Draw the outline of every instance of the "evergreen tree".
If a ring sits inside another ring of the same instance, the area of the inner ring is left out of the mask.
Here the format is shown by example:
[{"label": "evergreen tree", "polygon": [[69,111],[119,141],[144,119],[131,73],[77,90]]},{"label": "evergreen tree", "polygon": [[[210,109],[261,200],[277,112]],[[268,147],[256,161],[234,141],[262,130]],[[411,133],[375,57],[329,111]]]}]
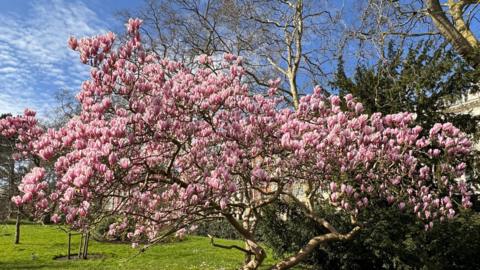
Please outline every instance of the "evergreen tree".
[{"label": "evergreen tree", "polygon": [[[14,168],[14,162],[11,156],[13,148],[12,140],[4,137],[0,135],[0,220],[8,218],[12,213],[12,207],[13,205],[10,201],[10,197],[17,194],[13,194],[15,190],[17,190],[15,181]],[[10,115],[7,114],[0,115],[0,119],[2,119]]]},{"label": "evergreen tree", "polygon": [[430,127],[437,122],[451,122],[465,132],[473,135],[477,133],[477,124],[480,118],[465,114],[455,114],[448,111],[452,103],[459,100],[468,94],[477,92],[479,88],[477,83],[479,71],[471,68],[463,59],[445,44],[438,47],[432,42],[426,41],[418,44],[414,47],[404,49],[391,43],[388,47],[386,55],[388,60],[380,62],[373,66],[358,65],[350,78],[345,71],[343,61],[339,64],[335,79],[332,83],[334,90],[338,91],[340,95],[351,94],[363,103],[367,113],[380,112],[385,114],[406,111],[417,113],[417,121],[425,128]]}]

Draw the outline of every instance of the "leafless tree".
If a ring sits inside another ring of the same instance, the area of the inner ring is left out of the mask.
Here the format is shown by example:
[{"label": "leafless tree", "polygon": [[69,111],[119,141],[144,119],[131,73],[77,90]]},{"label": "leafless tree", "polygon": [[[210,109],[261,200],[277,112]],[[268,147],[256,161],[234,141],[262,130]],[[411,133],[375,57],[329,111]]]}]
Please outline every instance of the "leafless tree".
[{"label": "leafless tree", "polygon": [[360,6],[361,14],[357,24],[349,27],[348,35],[358,40],[367,41],[375,48],[379,56],[383,57],[386,42],[394,40],[401,46],[406,43],[415,41],[419,39],[436,39],[448,41],[451,45],[471,66],[476,68],[480,65],[479,42],[478,38],[474,33],[474,29],[478,29],[480,21],[479,22],[478,8],[480,1],[476,0],[411,0],[407,1],[389,0],[367,0],[362,2]]},{"label": "leafless tree", "polygon": [[56,106],[53,108],[52,117],[48,118],[49,122],[44,125],[52,128],[56,128],[61,126],[65,124],[69,120],[80,113],[81,108],[79,103],[75,96],[75,91],[71,89],[59,89],[55,94]]},{"label": "leafless tree", "polygon": [[222,53],[232,53],[243,57],[248,76],[248,81],[256,90],[261,91],[268,87],[270,79],[278,77],[283,79],[280,89],[293,106],[297,108],[300,95],[314,85],[321,84],[331,71],[331,62],[339,50],[338,42],[333,40],[338,26],[339,13],[329,9],[327,1],[321,0],[219,0],[215,1],[183,0],[161,1],[147,0],[143,9],[136,12],[120,12],[122,20],[134,16],[144,19],[143,31],[148,38],[149,48],[161,56],[192,64],[197,55],[206,54],[218,59]]}]

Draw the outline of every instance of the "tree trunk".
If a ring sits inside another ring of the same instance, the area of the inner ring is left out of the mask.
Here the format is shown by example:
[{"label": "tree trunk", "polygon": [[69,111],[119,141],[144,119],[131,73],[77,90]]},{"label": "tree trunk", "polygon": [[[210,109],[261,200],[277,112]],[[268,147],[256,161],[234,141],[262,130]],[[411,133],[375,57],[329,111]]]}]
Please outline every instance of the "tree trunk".
[{"label": "tree trunk", "polygon": [[348,240],[352,238],[360,229],[360,227],[356,227],[347,234],[333,233],[324,234],[326,235],[317,236],[309,240],[309,241],[300,251],[293,255],[279,262],[270,268],[272,270],[281,270],[288,269],[295,266],[305,259],[319,244],[332,241],[339,241]]},{"label": "tree trunk", "polygon": [[230,214],[224,214],[225,217],[230,224],[244,237],[245,241],[245,248],[250,254],[247,253],[245,259],[244,264],[242,268],[244,270],[256,270],[261,265],[263,261],[266,257],[266,254],[263,248],[259,245],[251,231],[247,229],[243,226]]},{"label": "tree trunk", "polygon": [[288,79],[289,79],[290,92],[291,92],[293,104],[295,110],[298,110],[299,106],[299,99],[297,86],[296,79],[294,74],[291,74]]},{"label": "tree trunk", "polygon": [[83,259],[87,259],[88,257],[88,251],[90,235],[88,231],[85,236],[84,248],[83,253]]},{"label": "tree trunk", "polygon": [[[9,172],[8,170],[9,175],[8,177],[9,181],[8,186],[9,184],[9,191],[8,195],[9,199],[8,218],[12,218],[15,208],[17,208],[14,203],[10,200],[13,196],[17,195],[18,191],[15,181],[15,165],[14,160],[10,157],[9,164]],[[18,217],[18,212],[17,215]]]},{"label": "tree trunk", "polygon": [[[449,20],[441,6],[439,0],[427,0],[426,3],[428,12],[434,24],[439,31],[461,56],[475,68],[480,67],[480,56],[477,46],[478,42],[474,36],[469,34],[471,33],[468,28],[464,29],[457,29],[453,23]],[[456,9],[455,6],[450,6],[452,14],[457,23],[460,20],[462,13],[461,9]],[[461,23],[459,27],[462,27]]]},{"label": "tree trunk", "polygon": [[68,236],[68,248],[67,259],[70,260],[71,258],[71,234],[69,231]]},{"label": "tree trunk", "polygon": [[82,232],[80,241],[79,245],[78,258],[81,259],[83,254],[83,247],[84,239],[84,235]]},{"label": "tree trunk", "polygon": [[15,239],[14,243],[17,244],[21,243],[20,242],[20,231],[21,219],[20,208],[17,213],[15,228]]},{"label": "tree trunk", "polygon": [[247,256],[243,266],[242,269],[245,270],[256,270],[261,265],[263,261],[266,257],[266,254],[264,250],[259,244],[254,241],[246,239],[245,243],[246,245],[246,249],[250,251],[252,253],[251,254]]},{"label": "tree trunk", "polygon": [[87,232],[81,234],[81,238],[80,243],[78,257],[80,259],[87,259],[88,257],[88,251],[90,235],[89,232]]}]

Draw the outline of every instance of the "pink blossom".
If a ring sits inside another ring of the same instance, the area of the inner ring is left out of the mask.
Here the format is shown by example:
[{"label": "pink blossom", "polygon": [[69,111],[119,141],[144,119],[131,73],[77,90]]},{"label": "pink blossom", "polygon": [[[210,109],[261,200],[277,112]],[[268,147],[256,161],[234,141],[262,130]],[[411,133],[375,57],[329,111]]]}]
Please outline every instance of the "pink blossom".
[{"label": "pink blossom", "polygon": [[209,64],[211,63],[211,59],[208,55],[204,54],[203,54],[199,56],[198,57],[198,62],[203,65]]},{"label": "pink blossom", "polygon": [[224,56],[224,60],[231,63],[232,62],[236,60],[237,58],[238,57],[230,53],[224,53],[223,58]]},{"label": "pink blossom", "polygon": [[334,182],[330,182],[329,187],[330,185],[330,189],[333,193],[334,192],[337,190],[337,184]]},{"label": "pink blossom", "polygon": [[60,222],[61,219],[59,215],[57,214],[53,214],[55,215],[52,215],[50,219],[51,219],[52,222],[56,224]]},{"label": "pink blossom", "polygon": [[20,196],[16,196],[12,198],[12,202],[14,202],[16,206],[20,206],[22,203],[22,197]]},{"label": "pink blossom", "polygon": [[78,45],[77,39],[71,36],[70,38],[69,36],[68,43],[69,47],[73,50],[77,50],[76,49]]},{"label": "pink blossom", "polygon": [[122,158],[121,160],[120,158],[119,164],[121,168],[126,169],[130,166],[130,160],[127,158]]},{"label": "pink blossom", "polygon": [[355,112],[358,114],[362,113],[364,109],[363,110],[363,105],[360,103],[356,103],[355,108]]}]

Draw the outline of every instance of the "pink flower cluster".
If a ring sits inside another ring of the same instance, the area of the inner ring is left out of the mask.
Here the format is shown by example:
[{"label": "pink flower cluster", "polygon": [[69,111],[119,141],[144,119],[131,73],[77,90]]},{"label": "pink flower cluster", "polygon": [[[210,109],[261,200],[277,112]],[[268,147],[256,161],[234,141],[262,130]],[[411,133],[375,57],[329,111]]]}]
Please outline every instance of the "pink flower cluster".
[{"label": "pink flower cluster", "polygon": [[[383,116],[377,113],[370,116],[362,114],[364,108],[349,95],[342,100],[337,96],[326,97],[320,88],[301,100],[299,110],[281,109],[281,99],[275,96],[279,80],[271,81],[270,96],[252,95],[241,79],[244,73],[240,58],[225,53],[224,68],[215,71],[207,67],[190,70],[180,63],[160,58],[143,50],[139,32],[141,20],[131,19],[127,25],[129,39],[117,48],[113,46],[115,35],[109,34],[80,40],[70,39],[69,46],[80,53],[81,61],[92,65],[91,78],[83,84],[77,97],[82,105],[81,113],[59,129],[44,131],[38,128],[31,112],[0,122],[0,134],[19,137],[19,151],[54,163],[56,182],[55,189],[48,191],[44,180],[44,170],[36,168],[22,180],[21,190],[24,196],[13,198],[17,204],[32,203],[43,211],[51,206],[53,222],[63,221],[76,227],[84,227],[104,215],[118,215],[126,218],[111,226],[111,233],[124,232],[131,223],[137,227],[128,235],[134,240],[145,234],[153,240],[166,225],[182,228],[201,219],[239,213],[246,208],[264,205],[289,193],[294,185],[309,184],[318,203],[330,203],[355,215],[376,199],[383,199],[403,209],[412,209],[429,227],[432,220],[455,216],[452,195],[462,194],[464,207],[470,206],[471,189],[467,183],[454,180],[465,172],[463,160],[470,150],[471,144],[464,134],[450,124],[438,124],[431,131],[429,137],[420,137],[421,127],[412,127],[415,118],[409,113]],[[210,64],[208,56],[199,56],[200,64]],[[343,101],[348,110],[340,109]]]},{"label": "pink flower cluster", "polygon": [[48,185],[46,181],[44,181],[45,173],[45,169],[38,167],[34,167],[22,180],[22,182],[19,186],[19,191],[24,194],[21,196],[16,196],[11,199],[17,206],[22,204],[31,202],[32,201],[36,201],[35,206],[36,210],[41,211],[45,211],[48,207],[48,202],[45,191]]},{"label": "pink flower cluster", "polygon": [[[282,145],[293,153],[294,157],[290,172],[300,172],[297,177],[302,178],[320,192],[327,193],[330,203],[355,214],[369,205],[372,198],[382,198],[390,204],[396,204],[401,210],[410,205],[420,219],[426,221],[428,227],[433,226],[432,220],[454,217],[455,211],[451,203],[451,197],[455,194],[461,195],[464,208],[471,206],[470,199],[472,193],[464,182],[455,180],[465,173],[466,166],[463,161],[470,151],[471,143],[468,138],[450,123],[436,124],[430,131],[428,137],[420,137],[422,128],[414,125],[414,115],[409,113],[403,113],[382,116],[379,112],[369,117],[362,114],[363,108],[361,104],[355,101],[351,95],[347,95],[343,101],[348,109],[344,112],[340,107],[342,100],[335,96],[326,99],[321,90],[317,88],[312,95],[304,97],[300,103],[300,108],[293,118],[283,126]],[[303,171],[298,169],[307,166]]]},{"label": "pink flower cluster", "polygon": [[14,157],[15,159],[19,159],[27,156],[34,150],[34,142],[40,135],[44,133],[44,130],[38,125],[38,121],[35,117],[36,113],[28,109],[24,110],[24,115],[16,116],[14,117],[10,116],[0,120],[0,136],[14,140],[15,144],[16,150]]}]

